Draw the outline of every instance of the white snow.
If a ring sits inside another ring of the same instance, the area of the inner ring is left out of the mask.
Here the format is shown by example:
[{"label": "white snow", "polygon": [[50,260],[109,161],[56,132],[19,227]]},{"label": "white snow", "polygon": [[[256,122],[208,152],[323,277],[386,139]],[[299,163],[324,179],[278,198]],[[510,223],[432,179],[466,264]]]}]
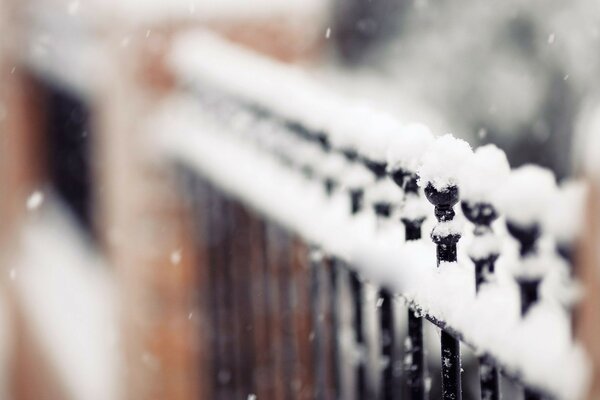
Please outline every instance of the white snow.
[{"label": "white snow", "polygon": [[584,182],[580,181],[567,181],[560,186],[551,199],[549,206],[543,220],[543,227],[545,232],[551,235],[561,244],[572,245],[579,236],[585,221],[585,209],[586,186]]},{"label": "white snow", "polygon": [[460,195],[462,200],[467,200],[473,203],[484,203],[493,204],[494,194],[505,182],[509,175],[510,171],[510,167],[505,153],[493,144],[489,144],[476,149],[472,157],[469,157],[463,165],[460,172],[459,181]]},{"label": "white snow", "polygon": [[386,178],[375,182],[374,184],[369,187],[365,194],[366,202],[373,204],[379,202],[389,203],[394,207],[399,207],[403,201],[403,192],[390,178]]},{"label": "white snow", "polygon": [[485,234],[473,237],[472,242],[468,249],[468,256],[476,260],[484,259],[488,257],[493,254],[500,254],[501,246],[500,240],[496,234],[490,232]]},{"label": "white snow", "polygon": [[82,238],[82,234],[68,215],[53,201],[49,201],[41,216],[25,228],[23,234],[23,248],[14,262],[19,274],[15,283],[19,300],[23,307],[23,314],[40,344],[43,355],[49,361],[61,383],[73,399],[96,399],[100,400],[120,398],[121,362],[118,345],[118,316],[114,283],[108,273],[110,270]]},{"label": "white snow", "polygon": [[[511,372],[520,374],[525,381],[545,389],[562,399],[576,398],[582,393],[587,377],[587,365],[581,350],[569,340],[570,325],[559,302],[543,300],[530,311],[524,320],[520,317],[518,289],[511,272],[516,268],[523,268],[517,256],[514,242],[501,230],[502,255],[498,261],[495,282],[484,286],[476,297],[472,263],[461,248],[468,248],[473,236],[467,233],[460,243],[458,262],[436,268],[435,247],[429,238],[410,243],[391,238],[399,232],[389,229],[377,231],[372,213],[361,213],[355,217],[349,216],[347,196],[339,193],[328,200],[319,183],[306,180],[296,171],[282,167],[272,155],[237,138],[213,123],[186,99],[179,99],[164,112],[171,117],[159,123],[151,122],[150,126],[158,130],[160,144],[167,154],[189,165],[226,192],[310,243],[318,244],[324,252],[351,263],[367,281],[383,284],[422,307],[422,312],[444,321],[462,333],[466,341],[475,346],[478,351],[491,353]],[[470,155],[470,149],[450,138],[450,146],[460,147],[456,153]],[[455,175],[444,175],[443,183],[454,182]],[[529,265],[527,271],[531,272],[537,266]],[[555,268],[546,266],[551,273]]]},{"label": "white snow", "polygon": [[331,178],[336,180],[340,178],[349,168],[349,164],[343,155],[339,154],[340,153],[331,152],[324,158],[322,162],[318,165],[318,169],[324,177]]},{"label": "white snow", "polygon": [[407,171],[416,172],[419,166],[422,156],[432,143],[434,141],[434,137],[430,130],[426,125],[418,123],[412,123],[403,127],[400,133],[393,136],[390,142],[387,154],[388,169],[393,170],[398,168],[402,168]]},{"label": "white snow", "polygon": [[458,185],[458,180],[459,172],[464,164],[472,154],[471,146],[464,140],[455,138],[450,134],[446,134],[436,139],[424,154],[418,169],[419,181],[419,186],[426,187],[429,182],[438,190],[443,190],[454,185]]},{"label": "white snow", "polygon": [[357,163],[355,162],[350,165],[346,173],[342,175],[341,179],[342,187],[350,190],[357,189],[364,189],[375,181],[373,174],[361,163]]},{"label": "white snow", "polygon": [[26,204],[28,210],[35,210],[39,208],[42,204],[44,200],[44,195],[42,191],[38,190],[35,190],[28,198]]},{"label": "white snow", "polygon": [[527,279],[534,278],[542,279],[553,268],[557,268],[557,263],[561,261],[553,254],[542,254],[540,255],[534,255],[526,257],[519,263],[514,265],[512,272],[515,277]]},{"label": "white snow", "polygon": [[315,83],[300,68],[280,63],[204,31],[197,31],[180,37],[175,43],[169,61],[172,69],[178,76],[183,78],[183,82],[201,86],[218,87],[225,92],[234,93],[238,98],[267,108],[290,120],[302,121],[309,129],[333,131],[332,126],[339,123],[344,124],[353,115],[342,112],[344,102]]},{"label": "white snow", "polygon": [[431,233],[432,236],[443,237],[454,235],[459,235],[463,233],[465,221],[461,216],[457,215],[456,217],[449,221],[445,221],[439,222],[435,225]]},{"label": "white snow", "polygon": [[534,165],[525,165],[512,171],[504,186],[497,193],[497,200],[500,210],[510,222],[523,226],[528,226],[541,223],[544,217],[549,210],[549,205],[555,194],[556,190],[556,183],[554,175],[547,169]]},{"label": "white snow", "polygon": [[583,110],[578,118],[576,132],[576,138],[572,155],[572,159],[576,161],[576,166],[588,176],[592,178],[597,182],[600,182],[600,104],[597,98],[592,104],[588,104]]},{"label": "white snow", "polygon": [[404,204],[399,213],[401,217],[411,220],[415,220],[429,216],[432,212],[431,206],[427,200],[422,196],[418,196],[414,194],[407,194],[404,200]]},{"label": "white snow", "polygon": [[360,153],[373,161],[382,162],[386,162],[387,151],[391,139],[400,134],[402,127],[398,120],[389,115],[372,108],[367,107],[363,107],[353,112],[349,121],[353,124],[353,129],[340,134],[347,134],[356,135],[355,142]]}]

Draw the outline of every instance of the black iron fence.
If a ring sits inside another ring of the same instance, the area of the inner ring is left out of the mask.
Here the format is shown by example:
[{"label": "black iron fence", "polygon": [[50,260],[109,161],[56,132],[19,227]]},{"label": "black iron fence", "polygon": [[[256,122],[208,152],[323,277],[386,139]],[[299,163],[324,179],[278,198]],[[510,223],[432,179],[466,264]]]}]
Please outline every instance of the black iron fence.
[{"label": "black iron fence", "polygon": [[[541,203],[525,189],[515,194],[510,192],[532,183],[540,191],[547,190],[547,172],[531,167],[505,173],[485,163],[502,152],[486,148],[476,164],[464,164],[479,175],[466,185],[507,186],[502,200],[461,188],[466,173],[455,165],[473,156],[467,144],[448,136],[435,139],[420,126],[397,132],[398,140],[385,139],[375,131],[396,125],[378,124],[357,136],[315,128],[269,107],[268,102],[254,101],[208,81],[181,79],[184,99],[178,99],[176,108],[189,108],[177,117],[169,114],[168,150],[182,176],[182,187],[195,211],[202,268],[207,268],[207,280],[197,294],[206,318],[204,327],[209,333],[211,360],[207,368],[212,374],[214,398],[426,399],[434,389],[428,369],[441,371],[441,399],[462,399],[461,344],[474,350],[479,362],[480,398],[501,399],[501,380],[506,378],[520,387],[526,399],[576,398],[576,383],[561,388],[564,369],[572,369],[574,356],[547,358],[569,362],[536,372],[536,362],[511,354],[511,336],[505,337],[501,346],[484,338],[500,328],[486,326],[494,317],[479,322],[468,310],[454,309],[450,322],[434,306],[439,301],[454,304],[451,298],[437,299],[436,293],[414,294],[409,283],[405,294],[402,283],[390,278],[395,268],[379,268],[380,260],[364,260],[339,249],[360,245],[345,237],[343,224],[338,231],[320,230],[318,217],[293,215],[308,211],[297,207],[305,191],[313,209],[323,214],[332,213],[365,231],[367,220],[374,224],[373,232],[395,232],[398,243],[385,244],[408,249],[403,259],[382,261],[388,265],[410,263],[412,257],[435,263],[440,271],[470,268],[470,285],[446,284],[459,295],[477,304],[479,295],[510,275],[516,298],[501,305],[504,310],[517,303],[524,322],[539,302],[555,303],[551,311],[568,317],[570,302],[547,293],[541,301],[541,285],[548,272],[539,266],[549,262],[570,267],[573,241],[546,233]],[[423,326],[429,324],[439,328],[441,355],[438,365],[431,365]],[[538,331],[531,323],[527,335],[516,331],[513,352],[536,352],[521,346],[557,332]],[[514,244],[518,255],[504,264],[511,264],[515,271],[498,278],[497,263]],[[293,181],[294,190],[269,180],[269,169]],[[441,274],[431,286],[433,291],[453,276]],[[468,252],[458,248],[462,236],[469,236]],[[471,223],[473,234],[458,223],[463,217]],[[576,345],[569,343],[560,353],[576,353]],[[559,279],[558,285],[568,289],[572,282]],[[319,197],[323,209],[315,209],[314,196]],[[509,313],[497,315],[499,327]]]}]

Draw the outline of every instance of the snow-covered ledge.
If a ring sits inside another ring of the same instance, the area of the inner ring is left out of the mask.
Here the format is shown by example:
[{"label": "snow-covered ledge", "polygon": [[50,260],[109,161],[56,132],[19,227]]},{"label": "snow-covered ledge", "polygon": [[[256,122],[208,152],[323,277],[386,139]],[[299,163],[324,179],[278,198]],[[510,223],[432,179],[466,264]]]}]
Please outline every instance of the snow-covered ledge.
[{"label": "snow-covered ledge", "polygon": [[122,398],[121,369],[116,288],[109,269],[91,246],[83,239],[84,235],[68,213],[58,202],[46,199],[43,206],[37,191],[28,203],[32,218],[23,231],[22,246],[10,271],[10,276],[17,289],[18,298],[25,320],[45,359],[55,372],[60,384],[71,400],[101,400]]},{"label": "snow-covered ledge", "polygon": [[310,243],[317,244],[327,252],[350,262],[369,280],[392,288],[428,318],[443,323],[478,352],[491,354],[507,373],[517,376],[527,384],[564,399],[580,398],[586,387],[587,367],[584,352],[571,341],[568,317],[560,303],[550,297],[536,304],[523,320],[520,316],[518,289],[510,272],[518,262],[514,244],[511,240],[503,240],[503,255],[497,265],[497,282],[486,286],[475,297],[473,267],[465,251],[471,239],[467,234],[460,243],[458,262],[451,268],[436,268],[435,248],[429,238],[406,243],[400,225],[376,230],[376,222],[371,212],[364,212],[355,217],[350,216],[347,196],[340,194],[327,198],[320,183],[308,180],[294,170],[284,168],[272,154],[226,129],[196,105],[193,98],[176,98],[165,106],[162,114],[150,124],[161,148],[167,156],[194,169],[222,190]]}]

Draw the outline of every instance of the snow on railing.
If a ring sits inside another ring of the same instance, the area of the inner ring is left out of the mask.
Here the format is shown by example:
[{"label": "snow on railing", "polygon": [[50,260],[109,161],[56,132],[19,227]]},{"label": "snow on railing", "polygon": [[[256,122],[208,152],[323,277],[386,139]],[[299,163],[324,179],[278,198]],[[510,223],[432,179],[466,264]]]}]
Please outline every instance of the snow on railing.
[{"label": "snow on railing", "polygon": [[[183,94],[171,102],[157,125],[162,145],[170,156],[194,168],[221,189],[318,247],[330,260],[352,270],[356,298],[361,296],[363,278],[380,286],[384,304],[398,293],[409,306],[408,384],[413,398],[423,398],[426,388],[421,316],[442,328],[442,382],[444,399],[459,399],[461,391],[460,341],[474,348],[480,357],[482,398],[499,399],[499,372],[523,383],[528,397],[580,398],[586,386],[586,362],[582,349],[572,341],[569,310],[576,298],[576,286],[570,281],[571,253],[583,219],[580,212],[583,187],[574,181],[558,187],[552,173],[537,166],[526,166],[511,170],[503,152],[491,144],[472,151],[467,143],[448,134],[437,138],[422,124],[403,124],[393,117],[342,98],[322,88],[297,69],[270,61],[203,33],[181,37],[170,59]],[[357,388],[367,397],[379,389],[389,397],[389,381],[384,378],[381,389],[362,372],[357,379]],[[382,314],[381,332],[392,329]],[[421,231],[431,229],[430,239],[421,239]],[[391,357],[390,349],[382,346],[382,356]],[[390,362],[381,374],[390,374]]]}]

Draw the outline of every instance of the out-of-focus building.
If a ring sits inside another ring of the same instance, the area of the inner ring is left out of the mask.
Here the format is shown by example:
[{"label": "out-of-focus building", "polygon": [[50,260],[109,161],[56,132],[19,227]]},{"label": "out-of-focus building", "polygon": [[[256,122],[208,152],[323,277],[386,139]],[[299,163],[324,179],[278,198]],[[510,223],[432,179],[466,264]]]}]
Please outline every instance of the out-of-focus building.
[{"label": "out-of-focus building", "polygon": [[320,52],[330,5],[325,1],[101,1],[5,0],[0,3],[2,47],[0,53],[2,83],[0,163],[2,237],[3,295],[7,300],[12,329],[4,337],[12,351],[1,361],[8,373],[3,398],[28,399],[118,399],[179,399],[212,398],[206,373],[198,368],[208,349],[202,338],[203,327],[193,318],[197,280],[188,212],[173,190],[174,179],[153,154],[143,123],[173,84],[162,62],[174,34],[196,26],[212,30],[237,42],[287,62],[306,62]]}]

